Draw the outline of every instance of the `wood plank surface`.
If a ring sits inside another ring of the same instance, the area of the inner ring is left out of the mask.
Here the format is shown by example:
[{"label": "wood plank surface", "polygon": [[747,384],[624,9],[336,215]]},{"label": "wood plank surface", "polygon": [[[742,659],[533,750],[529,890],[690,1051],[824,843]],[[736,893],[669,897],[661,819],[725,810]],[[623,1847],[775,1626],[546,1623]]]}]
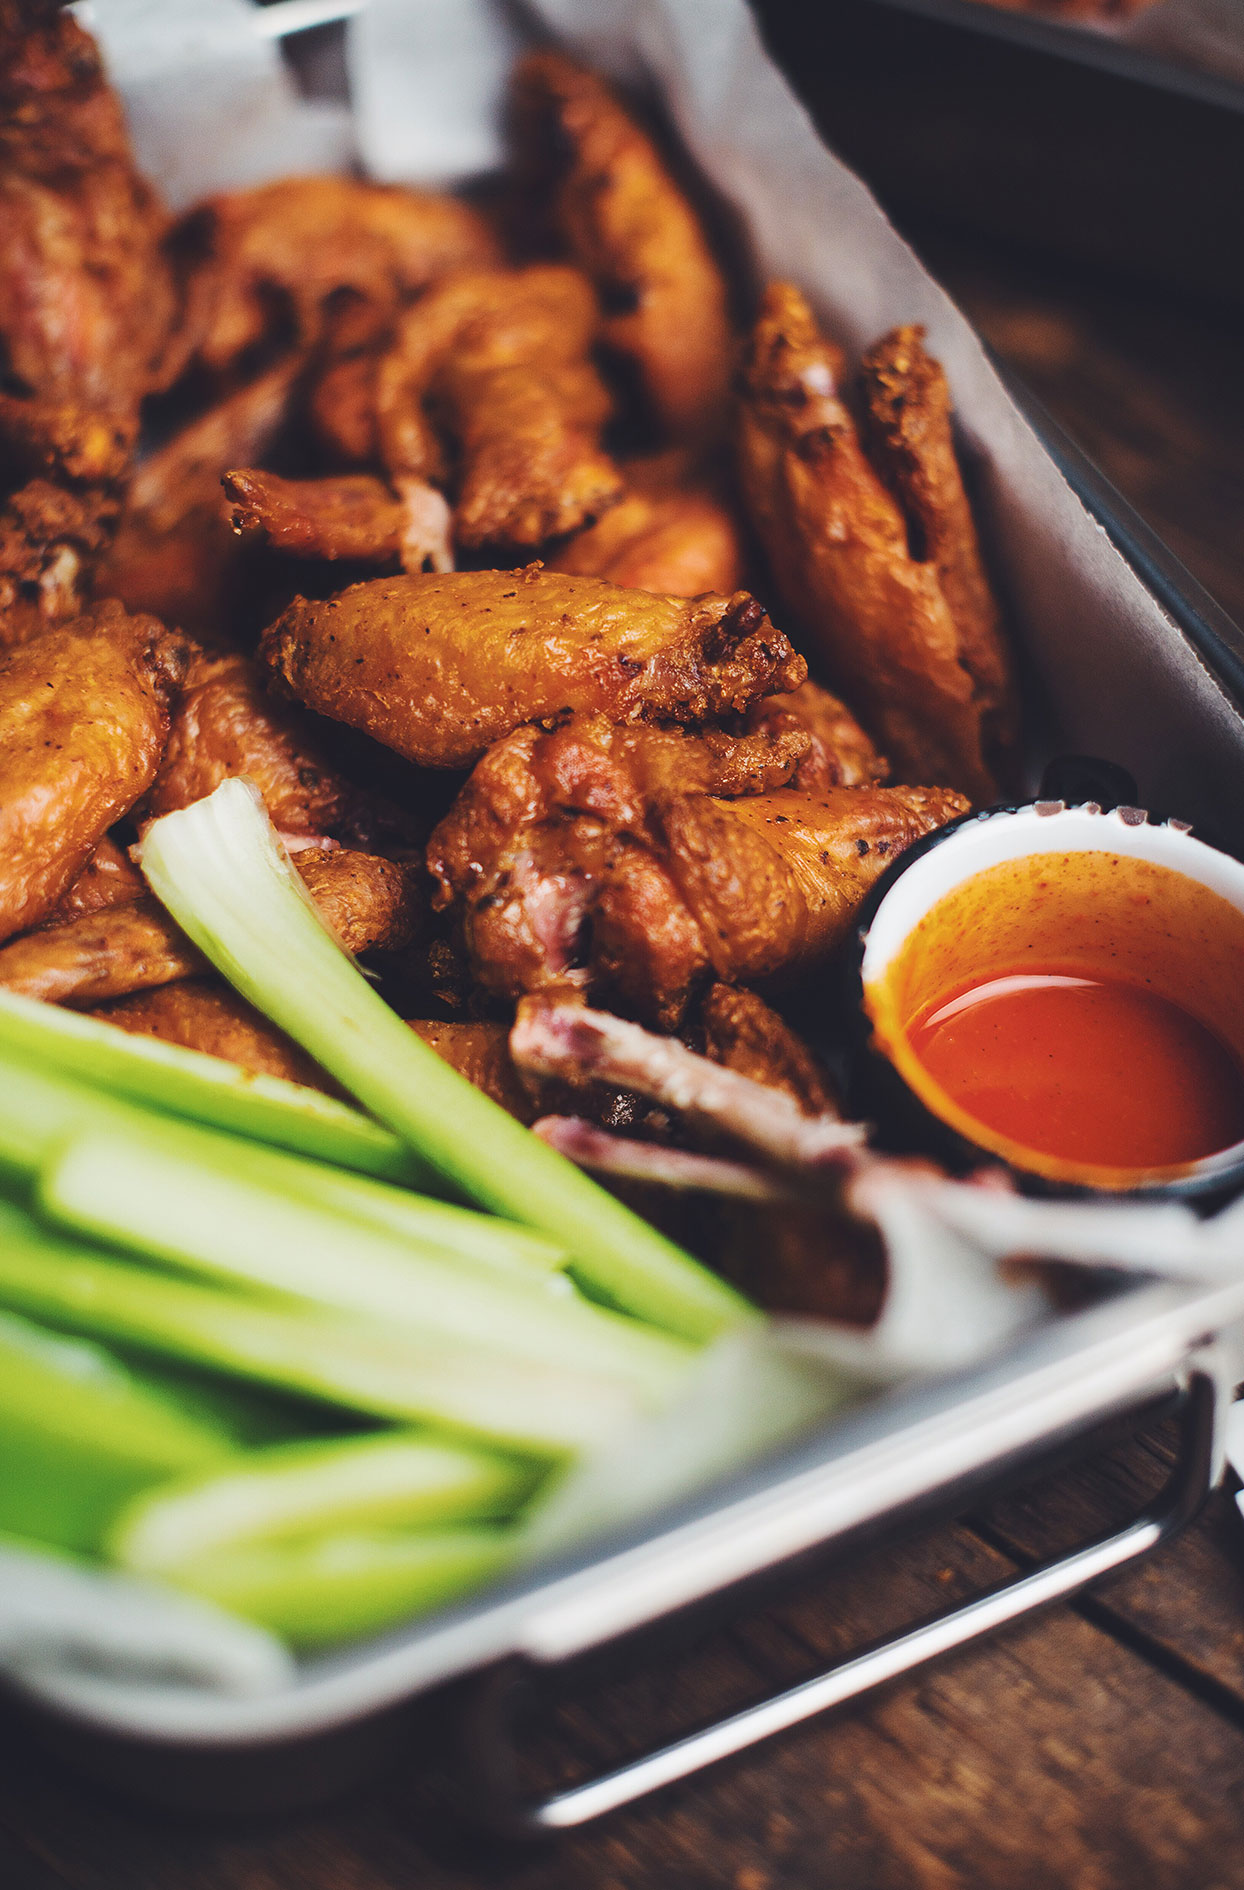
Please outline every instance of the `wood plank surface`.
[{"label": "wood plank surface", "polygon": [[[752,1755],[559,1845],[522,1852],[467,1835],[446,1800],[444,1780],[406,1765],[346,1801],[285,1822],[202,1823],[141,1810],[42,1757],[19,1727],[8,1729],[0,1766],[0,1885],[5,1890],[567,1890],[1134,1890],[1228,1890],[1244,1885],[1244,1527],[1224,1492],[1177,1542],[1086,1598],[895,1686],[878,1699],[790,1734]],[[1244,620],[1244,378],[1238,373],[1238,318],[923,228],[916,240],[970,315],[1211,590]],[[1161,1438],[1094,1468],[1065,1473],[1043,1496],[994,1505],[978,1528],[951,1525],[672,1652],[563,1709],[556,1726],[569,1763],[586,1769],[799,1679],[862,1641],[997,1580],[1041,1548],[1052,1519],[1071,1533],[1136,1498],[1164,1460]],[[447,1745],[450,1729],[434,1724],[430,1743]]]}]

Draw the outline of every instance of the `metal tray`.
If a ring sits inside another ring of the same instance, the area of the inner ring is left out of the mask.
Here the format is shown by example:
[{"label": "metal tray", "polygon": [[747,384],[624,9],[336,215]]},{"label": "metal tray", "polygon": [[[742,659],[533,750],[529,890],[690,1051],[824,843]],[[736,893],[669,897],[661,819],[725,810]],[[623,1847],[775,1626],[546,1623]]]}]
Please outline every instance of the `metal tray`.
[{"label": "metal tray", "polygon": [[[1219,1420],[1244,1369],[1244,1280],[1226,1287],[1138,1284],[1050,1324],[972,1371],[875,1399],[738,1476],[616,1538],[489,1590],[471,1603],[345,1652],[307,1662],[289,1691],[256,1699],[138,1691],[107,1706],[53,1701],[10,1685],[6,1699],[43,1741],[95,1776],[164,1804],[236,1810],[314,1802],[364,1776],[405,1738],[414,1702],[432,1700],[464,1714],[472,1809],[509,1833],[541,1833],[576,1826],[866,1691],[1053,1601],[1148,1551],[1192,1514],[1219,1472]],[[509,1714],[516,1685],[708,1600],[746,1591],[750,1583],[974,1503],[1049,1452],[1171,1391],[1181,1393],[1182,1444],[1173,1478],[1148,1509],[1122,1528],[842,1662],[808,1681],[593,1781],[529,1803],[516,1784]],[[1169,614],[1172,637],[1186,637],[1244,715],[1244,637],[1059,431],[1012,385],[1056,464]]]}]

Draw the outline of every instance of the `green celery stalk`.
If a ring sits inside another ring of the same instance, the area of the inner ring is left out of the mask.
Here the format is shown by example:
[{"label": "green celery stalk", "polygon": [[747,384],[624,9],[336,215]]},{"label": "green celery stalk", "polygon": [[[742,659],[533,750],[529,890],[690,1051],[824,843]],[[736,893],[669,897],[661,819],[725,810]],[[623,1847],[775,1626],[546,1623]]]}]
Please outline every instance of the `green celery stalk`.
[{"label": "green celery stalk", "polygon": [[109,1532],[108,1551],[119,1564],[139,1574],[160,1575],[191,1568],[202,1558],[249,1545],[509,1516],[537,1483],[531,1465],[407,1431],[373,1435],[296,1442],[252,1453],[220,1469],[169,1483],[127,1505]]},{"label": "green celery stalk", "polygon": [[164,1146],[173,1154],[193,1159],[198,1152],[227,1165],[229,1171],[271,1185],[309,1203],[317,1203],[456,1258],[500,1268],[512,1277],[547,1282],[551,1289],[564,1291],[569,1283],[547,1279],[567,1264],[568,1254],[526,1228],[332,1166],[185,1121],[170,1120],[69,1078],[10,1061],[0,1052],[0,1167],[26,1174],[35,1170],[75,1131],[102,1129]]},{"label": "green celery stalk", "polygon": [[278,1078],[253,1074],[223,1060],[122,1031],[103,1021],[0,989],[0,1055],[70,1076],[110,1094],[361,1172],[400,1182],[427,1183],[427,1169],[393,1132],[337,1099]]},{"label": "green celery stalk", "polygon": [[335,1536],[302,1543],[252,1545],[208,1556],[170,1576],[179,1585],[279,1634],[294,1648],[309,1651],[382,1631],[470,1592],[504,1569],[513,1556],[513,1538],[505,1529],[476,1526],[422,1533],[380,1532]]},{"label": "green celery stalk", "polygon": [[700,1341],[756,1315],[746,1301],[515,1121],[427,1047],[382,1000],[327,930],[282,847],[253,785],[236,777],[225,781],[206,799],[152,822],[142,844],[142,868],[153,891],[195,943],[239,991],[310,1052],[368,1111],[401,1136],[446,1182],[484,1206],[533,1226],[573,1251],[577,1271],[609,1302],[685,1337]]},{"label": "green celery stalk", "polygon": [[184,1412],[163,1389],[92,1343],[55,1334],[10,1315],[0,1315],[0,1531],[86,1553],[98,1550],[104,1530],[125,1501],[154,1483],[219,1464],[236,1454],[229,1434]]},{"label": "green celery stalk", "polygon": [[660,1404],[675,1392],[694,1355],[684,1343],[571,1294],[565,1298],[534,1294],[526,1283],[439,1255],[291,1196],[288,1192],[235,1173],[230,1147],[213,1150],[200,1138],[193,1151],[170,1147],[166,1137],[118,1136],[105,1131],[75,1135],[42,1167],[37,1192],[40,1209],[50,1219],[85,1234],[203,1274],[384,1323],[396,1333],[407,1328],[427,1342],[446,1340],[494,1350],[500,1357],[558,1366],[565,1362],[621,1384],[647,1404]]},{"label": "green celery stalk", "polygon": [[616,1381],[601,1381],[572,1367],[533,1366],[466,1343],[423,1341],[412,1332],[299,1305],[268,1303],[173,1278],[50,1234],[12,1204],[0,1203],[0,1305],[61,1328],[332,1404],[375,1418],[403,1423],[420,1422],[541,1457],[563,1457],[596,1446],[636,1418],[639,1406]]}]

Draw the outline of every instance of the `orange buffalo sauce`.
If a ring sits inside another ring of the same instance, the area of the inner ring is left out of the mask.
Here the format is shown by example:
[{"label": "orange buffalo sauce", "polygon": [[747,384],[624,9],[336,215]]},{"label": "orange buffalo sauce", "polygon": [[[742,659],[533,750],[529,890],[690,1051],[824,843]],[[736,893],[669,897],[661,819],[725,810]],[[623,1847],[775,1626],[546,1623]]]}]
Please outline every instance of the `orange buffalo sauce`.
[{"label": "orange buffalo sauce", "polygon": [[986,870],[949,892],[915,927],[878,986],[865,993],[880,1043],[928,1107],[967,1137],[1019,1165],[1054,1178],[1116,1188],[1175,1177],[1187,1165],[1244,1140],[1244,914],[1199,882],[1149,861],[1101,852],[1029,856]]}]

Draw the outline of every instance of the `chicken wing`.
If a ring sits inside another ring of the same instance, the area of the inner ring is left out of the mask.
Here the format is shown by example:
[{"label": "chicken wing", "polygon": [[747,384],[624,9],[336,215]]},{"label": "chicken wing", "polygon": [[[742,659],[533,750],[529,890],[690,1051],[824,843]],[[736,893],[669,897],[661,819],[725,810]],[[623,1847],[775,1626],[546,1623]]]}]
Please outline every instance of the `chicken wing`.
[{"label": "chicken wing", "polygon": [[[527,727],[489,750],[430,839],[426,858],[437,885],[434,906],[455,912],[475,978],[485,989],[506,998],[560,986],[610,994],[628,1009],[671,1030],[681,1024],[693,991],[712,977],[729,981],[794,975],[826,956],[839,943],[869,884],[907,843],[967,807],[962,798],[943,790],[860,788],[813,796],[780,787],[725,799],[757,785],[756,756],[747,747],[715,753],[706,741],[687,736],[675,766],[662,731],[612,731],[600,722],[582,718],[549,734]],[[783,757],[788,769],[799,762],[795,748]]]},{"label": "chicken wing", "polygon": [[89,1014],[133,1034],[147,1035],[232,1062],[254,1075],[265,1075],[336,1093],[328,1076],[294,1043],[223,982],[209,978],[191,978],[125,997],[92,1010]]},{"label": "chicken wing", "polygon": [[0,647],[12,647],[42,633],[49,625],[72,620],[83,611],[90,565],[107,540],[98,505],[63,486],[39,478],[20,488],[0,510]]},{"label": "chicken wing", "polygon": [[54,924],[128,903],[142,896],[146,890],[146,883],[140,870],[132,861],[127,850],[110,835],[105,835],[82,871],[49,915],[48,924]]},{"label": "chicken wing", "polygon": [[807,667],[748,593],[684,600],[619,588],[600,580],[571,578],[532,566],[518,572],[490,571],[373,580],[320,604],[299,598],[264,634],[260,653],[286,689],[316,711],[365,731],[412,761],[428,767],[467,767],[491,744],[521,724],[578,710],[606,713],[613,721],[667,720],[694,723],[746,707],[765,692],[799,686]]},{"label": "chicken wing", "polygon": [[786,729],[801,729],[808,738],[808,749],[789,785],[814,794],[838,786],[852,787],[875,784],[887,778],[890,766],[845,704],[820,685],[808,679],[794,692],[772,696],[752,705],[745,721],[750,730],[771,732],[775,736]]},{"label": "chicken wing", "polygon": [[621,493],[621,476],[598,442],[612,403],[589,358],[600,319],[591,286],[577,270],[539,264],[522,270],[471,272],[449,277],[426,295],[402,320],[395,346],[377,371],[376,395],[380,456],[392,477],[426,480],[443,476],[443,453],[429,408],[449,431],[459,466],[453,530],[459,546],[534,549],[597,518]]},{"label": "chicken wing", "polygon": [[232,506],[231,523],[236,534],[298,557],[335,561],[343,559],[382,564],[395,562],[401,553],[404,519],[402,507],[382,480],[364,474],[293,480],[257,468],[226,471],[223,481],[225,496]]},{"label": "chicken wing", "polygon": [[117,537],[98,574],[98,587],[136,610],[148,610],[196,635],[231,640],[231,589],[241,544],[232,531],[220,480],[227,468],[257,460],[277,434],[285,418],[300,364],[290,357],[194,419],[138,468]]},{"label": "chicken wing", "polygon": [[450,197],[335,175],[289,177],[251,189],[212,198],[188,214],[179,237],[184,247],[203,251],[193,292],[202,327],[197,356],[209,369],[228,369],[288,321],[304,349],[320,339],[331,314],[336,353],[381,337],[402,304],[450,269],[487,266],[497,258],[497,242],[483,219],[465,203]]},{"label": "chicken wing", "polygon": [[275,700],[266,689],[264,672],[253,659],[236,652],[216,657],[196,650],[191,657],[182,700],[175,714],[164,758],[143,809],[148,818],[173,811],[208,795],[228,776],[245,775],[257,784],[273,823],[287,836],[323,836],[365,844],[385,838],[408,837],[406,825],[398,811],[344,779],[327,761],[297,705]]},{"label": "chicken wing", "polygon": [[699,220],[651,140],[603,81],[557,52],[539,52],[520,62],[515,79],[516,128],[539,194],[553,190],[560,236],[597,286],[605,310],[604,339],[632,365],[656,417],[673,437],[709,435],[721,426],[733,352],[725,285]]},{"label": "chicken wing", "polygon": [[0,939],[41,922],[70,888],[113,823],[130,810],[151,787],[168,738],[170,702],[186,671],[186,645],[151,618],[128,616],[118,604],[106,602],[74,624],[49,629],[35,641],[0,655]]},{"label": "chicken wing", "polygon": [[[208,972],[208,965],[157,900],[146,894],[46,926],[0,947],[0,987],[48,1002],[86,1007]],[[413,870],[377,856],[343,849],[299,853],[296,864],[319,910],[346,950],[356,953],[404,948],[415,936],[419,913]]]},{"label": "chicken wing", "polygon": [[231,522],[237,535],[288,555],[331,562],[343,559],[362,564],[401,566],[411,572],[452,570],[451,513],[441,493],[423,481],[400,478],[398,497],[379,479],[365,475],[339,475],[307,480],[288,480],[266,471],[248,469],[227,472],[223,481],[226,498],[232,502]]},{"label": "chicken wing", "polygon": [[742,578],[743,558],[738,529],[730,510],[707,489],[683,488],[659,492],[629,491],[599,522],[579,534],[548,561],[550,568],[572,575],[600,577],[620,585],[677,596],[694,597],[706,592],[729,592],[737,588]]},{"label": "chicken wing", "polygon": [[745,355],[739,415],[739,466],[745,497],[779,587],[827,664],[878,735],[902,779],[948,780],[980,801],[995,798],[994,783],[983,752],[983,706],[963,657],[961,638],[934,565],[911,556],[904,516],[863,453],[854,422],[839,396],[841,353],[821,337],[805,300],[793,285],[771,285]]},{"label": "chicken wing", "polygon": [[841,1114],[825,1071],[799,1035],[756,993],[743,987],[714,983],[705,994],[699,1014],[708,1058],[728,1069],[791,1097],[806,1115]]},{"label": "chicken wing", "polygon": [[160,362],[178,305],[173,280],[161,249],[166,217],[155,195],[135,170],[120,102],[107,84],[94,42],[67,10],[30,0],[1,0],[0,17],[0,350],[10,387],[44,402],[65,421],[72,410],[87,428],[105,415],[132,441],[141,399],[160,378]]},{"label": "chicken wing", "polygon": [[980,543],[954,444],[950,392],[944,369],[926,353],[923,328],[908,325],[892,331],[862,357],[860,379],[866,442],[870,455],[902,506],[917,556],[934,566],[960,637],[959,658],[973,679],[983,719],[986,755],[1003,753],[1015,743],[1018,720],[1014,684],[999,606],[985,568]]}]

